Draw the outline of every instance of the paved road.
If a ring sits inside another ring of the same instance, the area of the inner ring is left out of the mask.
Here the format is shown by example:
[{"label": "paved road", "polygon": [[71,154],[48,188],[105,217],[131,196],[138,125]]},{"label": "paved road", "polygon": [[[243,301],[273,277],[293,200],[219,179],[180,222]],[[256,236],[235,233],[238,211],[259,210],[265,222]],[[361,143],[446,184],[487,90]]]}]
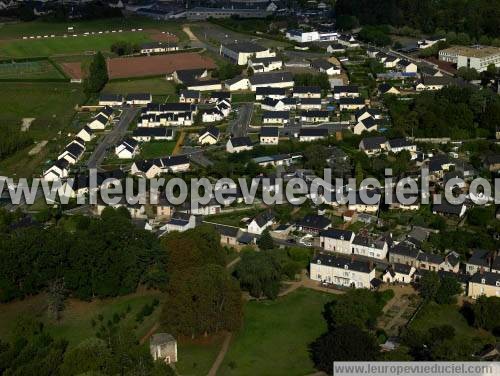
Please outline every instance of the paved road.
[{"label": "paved road", "polygon": [[228,132],[231,136],[238,137],[242,137],[248,135],[248,130],[253,113],[253,103],[245,103],[238,108],[238,117],[230,123],[228,128]]},{"label": "paved road", "polygon": [[98,168],[104,159],[108,150],[122,139],[126,132],[130,124],[134,119],[140,110],[139,108],[134,108],[128,107],[123,109],[120,120],[118,122],[114,127],[100,142],[96,147],[89,159],[87,163],[87,168]]}]

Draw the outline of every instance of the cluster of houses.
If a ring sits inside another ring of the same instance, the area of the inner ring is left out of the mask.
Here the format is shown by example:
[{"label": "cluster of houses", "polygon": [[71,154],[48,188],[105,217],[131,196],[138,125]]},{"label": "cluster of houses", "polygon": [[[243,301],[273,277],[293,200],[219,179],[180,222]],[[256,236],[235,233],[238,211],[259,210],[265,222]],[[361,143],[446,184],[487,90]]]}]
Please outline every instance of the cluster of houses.
[{"label": "cluster of houses", "polygon": [[43,179],[47,181],[56,181],[64,179],[68,177],[71,166],[76,164],[82,157],[86,149],[86,143],[89,142],[96,137],[95,131],[104,130],[114,117],[114,110],[108,106],[103,106],[96,116],[76,134],[75,138],[71,142],[67,144],[65,148],[57,158],[55,162],[43,171]]}]

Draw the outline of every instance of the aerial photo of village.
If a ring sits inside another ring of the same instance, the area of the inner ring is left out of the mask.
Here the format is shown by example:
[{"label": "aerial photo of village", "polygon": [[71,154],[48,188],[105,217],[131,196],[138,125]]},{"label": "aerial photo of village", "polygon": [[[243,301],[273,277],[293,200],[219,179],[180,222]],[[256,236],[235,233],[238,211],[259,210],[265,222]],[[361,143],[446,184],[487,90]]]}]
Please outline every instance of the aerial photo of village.
[{"label": "aerial photo of village", "polygon": [[500,0],[0,0],[0,376],[150,376],[500,375]]}]

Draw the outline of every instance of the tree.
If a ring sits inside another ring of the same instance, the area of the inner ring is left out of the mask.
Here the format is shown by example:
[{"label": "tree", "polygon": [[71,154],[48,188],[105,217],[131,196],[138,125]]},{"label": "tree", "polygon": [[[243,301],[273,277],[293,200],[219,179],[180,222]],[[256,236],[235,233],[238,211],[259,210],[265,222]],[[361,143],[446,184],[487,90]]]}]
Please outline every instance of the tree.
[{"label": "tree", "polygon": [[212,264],[190,268],[177,272],[172,276],[168,287],[166,303],[163,307],[160,320],[165,329],[175,335],[184,335],[193,337],[218,333],[223,330],[233,331],[240,326],[242,318],[242,302],[241,293],[237,281],[229,275],[225,267]]},{"label": "tree", "polygon": [[472,307],[473,314],[474,318],[474,326],[498,333],[500,333],[500,315],[498,314],[500,311],[500,297],[492,297],[480,296]]},{"label": "tree", "polygon": [[63,280],[57,280],[49,283],[48,297],[48,311],[49,317],[56,320],[60,319],[61,312],[64,310],[66,294],[65,288]]},{"label": "tree", "polygon": [[89,67],[88,75],[84,82],[84,90],[87,95],[96,94],[104,87],[108,80],[108,75],[106,62],[104,57],[100,51],[94,56],[94,57]]},{"label": "tree", "polygon": [[451,304],[456,302],[456,295],[460,294],[462,291],[461,285],[455,277],[451,276],[446,276],[441,279],[439,287],[436,293],[435,299],[438,304]]},{"label": "tree", "polygon": [[96,372],[101,372],[105,374],[111,374],[117,371],[118,365],[105,341],[99,339],[91,338],[82,342],[75,347],[71,348],[65,355],[60,371],[62,376],[68,376],[82,374],[93,371]]},{"label": "tree", "polygon": [[249,292],[252,297],[259,298],[264,296],[270,299],[275,299],[278,295],[280,287],[281,275],[281,267],[275,256],[268,252],[258,252],[253,251],[245,252],[241,257],[241,261],[239,262],[235,271],[235,276],[239,281],[242,289]]},{"label": "tree", "polygon": [[431,300],[435,298],[439,288],[440,284],[439,277],[437,273],[432,271],[427,271],[421,278],[419,283],[420,285],[420,293],[423,298],[427,300]]},{"label": "tree", "polygon": [[269,250],[274,248],[274,241],[268,229],[265,229],[262,233],[260,237],[257,241],[257,243],[258,247],[262,250]]},{"label": "tree", "polygon": [[462,77],[464,80],[469,81],[477,80],[481,77],[480,76],[476,69],[472,68],[464,67],[460,67],[457,72],[457,76]]},{"label": "tree", "polygon": [[310,354],[316,368],[331,375],[334,361],[368,361],[375,360],[379,351],[375,337],[371,334],[353,325],[341,325],[333,331],[329,331],[318,338],[310,345]]}]

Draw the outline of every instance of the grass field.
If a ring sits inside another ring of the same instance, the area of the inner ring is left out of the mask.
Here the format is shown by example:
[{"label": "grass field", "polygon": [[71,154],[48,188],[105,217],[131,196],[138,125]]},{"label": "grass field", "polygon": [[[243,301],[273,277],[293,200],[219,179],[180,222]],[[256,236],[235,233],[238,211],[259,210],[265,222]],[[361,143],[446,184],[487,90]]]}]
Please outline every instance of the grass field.
[{"label": "grass field", "polygon": [[122,314],[130,306],[130,311],[121,322],[134,327],[135,334],[139,338],[145,335],[154,324],[158,318],[161,308],[157,307],[151,316],[146,317],[142,323],[138,324],[135,319],[137,314],[145,304],[150,304],[155,298],[161,300],[162,293],[154,291],[142,291],[142,292],[120,297],[94,301],[89,303],[71,299],[66,302],[66,306],[61,320],[57,321],[48,318],[46,311],[47,300],[45,295],[40,295],[16,302],[5,304],[0,304],[0,337],[8,338],[14,327],[18,318],[23,317],[33,319],[44,323],[45,329],[56,338],[66,338],[72,346],[87,338],[94,336],[96,330],[92,326],[91,320],[98,322],[97,316],[102,314],[105,325],[108,320],[112,320],[115,313]]},{"label": "grass field", "polygon": [[52,22],[38,21],[0,24],[0,39],[19,38],[25,36],[54,34],[59,35],[67,33],[67,27],[74,27],[74,33],[81,33],[95,31],[140,28],[148,28],[173,32],[182,40],[188,37],[180,31],[180,24],[175,22],[156,21],[145,17],[131,17],[121,18],[109,18],[105,19],[63,22]]},{"label": "grass field", "polygon": [[492,336],[486,332],[477,329],[468,325],[468,323],[464,316],[459,311],[459,307],[455,305],[439,305],[433,302],[429,302],[417,315],[417,316],[411,324],[411,327],[418,330],[426,330],[432,327],[444,325],[450,325],[454,327],[457,336],[470,339],[474,337],[487,337]]},{"label": "grass field", "polygon": [[0,100],[2,104],[0,114],[0,130],[3,124],[10,124],[21,127],[22,118],[35,118],[28,131],[27,131],[36,142],[46,140],[50,143],[39,152],[33,155],[29,155],[29,151],[35,146],[30,146],[0,161],[0,175],[28,177],[51,155],[60,151],[60,142],[64,142],[65,131],[72,132],[76,130],[69,127],[74,114],[74,108],[76,104],[81,104],[85,99],[81,86],[67,83],[33,83],[17,82],[15,83],[0,83]]},{"label": "grass field", "polygon": [[138,159],[147,159],[163,157],[171,155],[174,148],[176,144],[175,140],[171,141],[156,141],[143,143],[141,146],[141,152]]},{"label": "grass field", "polygon": [[156,78],[122,80],[116,80],[108,82],[103,90],[106,93],[121,94],[125,95],[129,93],[138,93],[145,92],[157,96],[172,96],[172,100],[177,101],[177,96],[174,84],[162,78],[158,77]]},{"label": "grass field", "polygon": [[259,213],[259,210],[255,208],[251,208],[243,210],[237,210],[232,212],[214,215],[208,216],[207,221],[221,224],[230,226],[234,226],[238,227],[245,226],[241,219],[248,217],[250,218],[254,216]]},{"label": "grass field", "polygon": [[180,339],[178,342],[178,348],[179,360],[175,367],[179,374],[183,376],[206,376],[222,346],[223,336],[215,336],[200,342]]},{"label": "grass field", "polygon": [[38,61],[24,61],[0,62],[0,79],[20,79],[24,80],[29,79],[61,79],[65,78],[61,73],[49,60],[42,60]]},{"label": "grass field", "polygon": [[229,350],[219,371],[219,375],[267,375],[272,370],[272,375],[306,375],[316,372],[308,353],[308,345],[316,338],[326,330],[326,323],[322,316],[323,306],[332,299],[332,295],[302,288],[287,296],[274,301],[248,302],[245,307],[244,325],[241,331],[237,333],[230,346]]},{"label": "grass field", "polygon": [[135,44],[140,44],[152,40],[147,32],[123,32],[121,33],[114,33],[84,36],[70,37],[65,38],[61,37],[46,38],[31,40],[22,40],[0,41],[0,57],[7,58],[11,57],[16,58],[47,56],[51,56],[63,54],[67,54],[84,53],[88,51],[109,51],[112,44],[121,41],[126,41]]}]

